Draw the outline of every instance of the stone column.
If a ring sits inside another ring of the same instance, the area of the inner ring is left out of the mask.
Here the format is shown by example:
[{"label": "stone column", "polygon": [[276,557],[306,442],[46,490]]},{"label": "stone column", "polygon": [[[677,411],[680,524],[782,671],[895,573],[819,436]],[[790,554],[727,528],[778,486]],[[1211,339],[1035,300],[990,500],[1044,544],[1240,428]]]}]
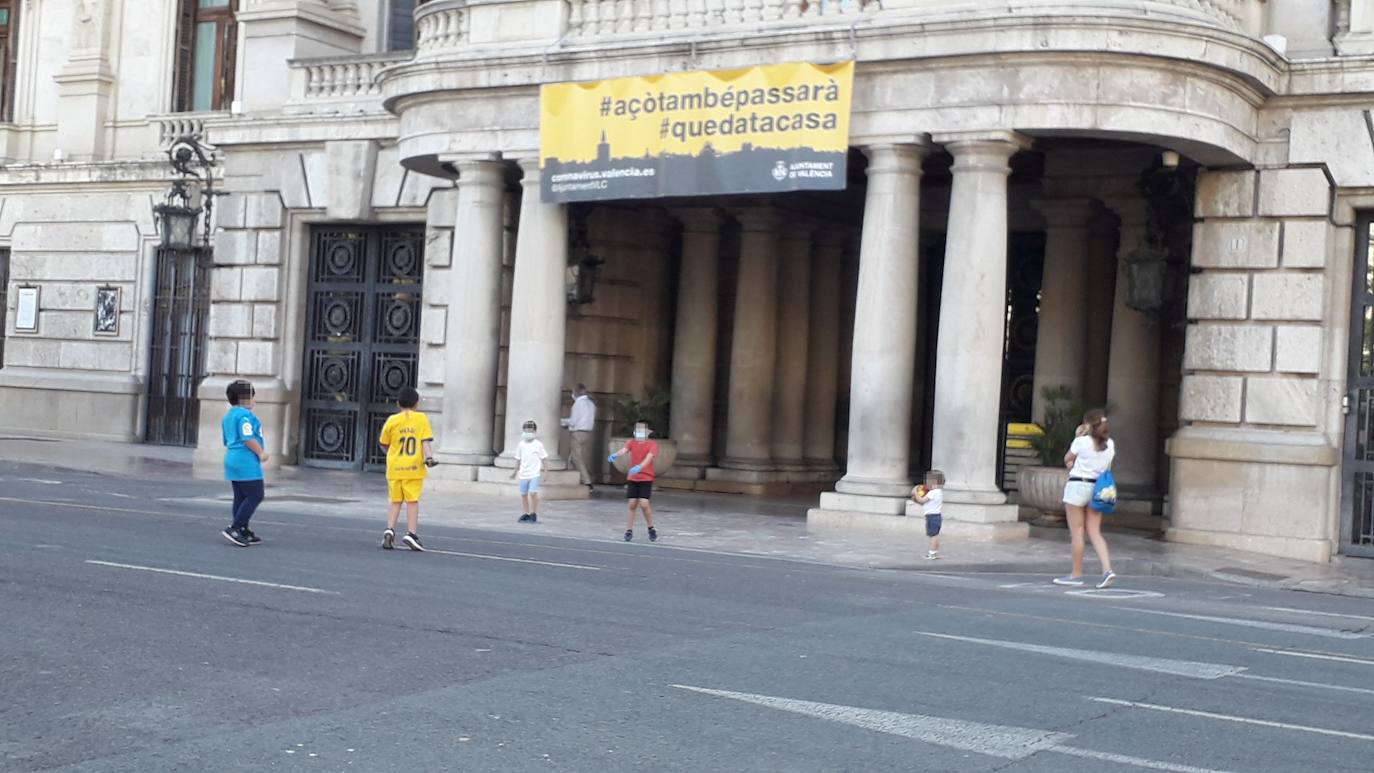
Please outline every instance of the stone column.
[{"label": "stone column", "polygon": [[811,288],[812,236],[815,226],[810,223],[796,223],[790,220],[779,238],[777,344],[773,408],[772,451],[773,463],[778,469],[796,471],[804,470],[805,436]]},{"label": "stone column", "polygon": [[1095,334],[1087,336],[1085,343],[1085,382],[1084,389],[1085,403],[1090,407],[1100,407],[1106,404],[1108,362],[1110,354],[1110,336],[1103,332],[1110,329],[1113,314],[1116,280],[1116,254],[1119,241],[1115,214],[1100,209],[1090,223],[1086,269],[1087,293],[1085,297],[1087,319],[1092,320]]},{"label": "stone column", "polygon": [[708,208],[692,208],[673,211],[683,227],[671,384],[671,431],[678,448],[678,459],[670,471],[673,477],[701,478],[711,461],[715,376],[716,370],[719,284],[720,232],[723,218],[719,211]]},{"label": "stone column", "polygon": [[771,457],[772,411],[775,381],[778,257],[778,229],[783,220],[775,209],[761,207],[742,210],[734,214],[741,229],[736,301],[730,371],[726,456],[719,466],[727,469],[757,471],[773,469]]},{"label": "stone column", "polygon": [[[568,245],[567,211],[564,205],[543,203],[540,198],[540,171],[537,158],[520,159],[523,178],[512,292],[504,449],[513,449],[519,441],[524,420],[534,419],[550,455],[547,468],[561,471],[565,462],[557,454],[561,405],[561,386],[565,355],[566,321],[566,290],[564,285]],[[497,459],[498,466],[514,466],[514,460],[506,456]],[[454,238],[467,238],[459,232]]]},{"label": "stone column", "polygon": [[1012,155],[1027,146],[1026,140],[1011,131],[964,132],[936,138],[955,156],[943,278],[936,361],[937,375],[933,423],[933,465],[946,474],[946,514],[959,520],[1010,527],[1016,524],[1016,507],[1008,505],[997,479],[1000,410],[1005,332],[1009,162]]},{"label": "stone column", "polygon": [[840,293],[843,267],[844,231],[835,227],[825,227],[817,234],[812,252],[809,347],[807,359],[807,391],[804,446],[807,468],[823,475],[833,474],[835,467],[835,421],[838,384]]},{"label": "stone column", "polygon": [[1043,422],[1045,409],[1044,390],[1050,387],[1068,386],[1081,399],[1084,395],[1086,384],[1086,344],[1088,323],[1087,308],[1089,290],[1087,284],[1088,226],[1092,212],[1088,198],[1043,199],[1034,204],[1046,219],[1046,244],[1034,371],[1033,417],[1036,422]]},{"label": "stone column", "polygon": [[1128,259],[1146,238],[1147,204],[1142,198],[1106,202],[1121,219],[1114,307],[1110,335],[1111,342],[1107,386],[1111,434],[1116,441],[1117,451],[1113,472],[1123,495],[1147,498],[1157,495],[1159,369],[1160,343],[1158,326],[1144,314],[1128,306],[1130,287]]},{"label": "stone column", "polygon": [[497,161],[458,162],[459,180],[446,319],[443,406],[439,453],[445,462],[480,466],[490,464],[494,456],[494,417],[500,344],[501,290],[505,193],[505,164]]},{"label": "stone column", "polygon": [[916,344],[915,335],[918,298],[920,186],[924,149],[916,144],[875,145],[867,149],[869,160],[853,338],[847,472],[836,485],[837,493],[905,499],[909,494],[909,436]]}]

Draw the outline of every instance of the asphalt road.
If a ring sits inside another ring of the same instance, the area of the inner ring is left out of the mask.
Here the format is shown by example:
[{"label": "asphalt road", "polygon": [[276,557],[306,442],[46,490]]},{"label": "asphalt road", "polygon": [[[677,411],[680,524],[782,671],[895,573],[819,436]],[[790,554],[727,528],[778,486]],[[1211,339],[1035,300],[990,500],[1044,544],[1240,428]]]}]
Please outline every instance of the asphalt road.
[{"label": "asphalt road", "polygon": [[427,554],[379,549],[380,523],[311,513],[307,503],[258,517],[253,527],[267,542],[244,550],[218,535],[228,519],[203,497],[220,487],[200,481],[128,478],[0,463],[0,770],[141,771],[878,771],[1368,771],[1374,768],[1374,607],[1357,599],[1152,578],[1125,578],[1114,592],[1066,592],[1041,577],[867,571],[685,550],[670,545],[542,538],[537,527],[517,533],[426,528]]}]

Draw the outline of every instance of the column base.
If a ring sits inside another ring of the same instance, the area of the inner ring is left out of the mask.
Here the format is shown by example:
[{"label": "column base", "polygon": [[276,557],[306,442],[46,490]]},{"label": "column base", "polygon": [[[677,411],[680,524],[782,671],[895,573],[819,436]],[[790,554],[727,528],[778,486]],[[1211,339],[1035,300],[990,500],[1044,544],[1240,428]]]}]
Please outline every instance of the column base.
[{"label": "column base", "polygon": [[[947,499],[943,509],[942,535],[974,541],[1001,542],[1026,540],[1029,536],[1029,524],[1019,520],[1020,506],[1015,504],[983,504],[963,502],[952,502]],[[906,506],[906,516],[924,525],[921,505],[909,500]]]},{"label": "column base", "polygon": [[[544,461],[544,466],[546,473],[550,471],[562,471],[570,469],[570,465],[566,459],[555,454],[550,454]],[[489,466],[493,466],[500,469],[509,470],[516,468],[516,460],[511,456],[503,454],[497,456],[491,461]]]},{"label": "column base", "polygon": [[712,465],[709,458],[699,456],[691,457],[685,457],[679,456],[669,469],[659,474],[657,483],[665,483],[669,481],[696,481],[704,478],[707,470]]},{"label": "column base", "polygon": [[[445,470],[443,474],[436,475],[432,472],[428,484],[437,490],[456,493],[506,497],[519,497],[519,482],[510,477],[510,469],[492,466],[479,467],[454,465],[449,468],[442,465],[434,471]],[[581,484],[577,471],[554,471],[546,470],[541,478],[540,497],[546,500],[573,500],[589,498],[590,494],[586,486]],[[472,477],[463,477],[470,473]]]},{"label": "column base", "polygon": [[870,497],[909,498],[913,485],[910,481],[866,479],[846,475],[836,483],[835,488],[836,492]]},{"label": "column base", "polygon": [[476,454],[436,450],[434,455],[436,460],[443,465],[468,466],[474,467],[491,466],[496,458],[496,454]]},{"label": "column base", "polygon": [[704,479],[688,481],[660,479],[659,486],[666,488],[687,489],[704,492],[743,494],[757,496],[815,495],[821,492],[825,486],[824,482],[816,480],[814,476],[805,471],[765,470],[744,470],[713,467],[705,470]]},{"label": "column base", "polygon": [[746,471],[773,471],[777,469],[776,464],[770,459],[763,460],[726,457],[720,461],[716,467],[711,469]]}]

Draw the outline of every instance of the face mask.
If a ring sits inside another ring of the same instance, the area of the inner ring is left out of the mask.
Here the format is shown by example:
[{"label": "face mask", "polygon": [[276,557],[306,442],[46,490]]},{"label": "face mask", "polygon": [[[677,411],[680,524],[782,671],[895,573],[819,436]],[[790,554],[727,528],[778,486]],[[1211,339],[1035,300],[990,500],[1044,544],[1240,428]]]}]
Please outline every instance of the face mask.
[{"label": "face mask", "polygon": [[636,430],[634,433],[635,438],[642,440],[648,437],[648,430]]},{"label": "face mask", "polygon": [[527,431],[522,433],[523,440],[528,441],[532,441],[535,437],[535,433]]}]

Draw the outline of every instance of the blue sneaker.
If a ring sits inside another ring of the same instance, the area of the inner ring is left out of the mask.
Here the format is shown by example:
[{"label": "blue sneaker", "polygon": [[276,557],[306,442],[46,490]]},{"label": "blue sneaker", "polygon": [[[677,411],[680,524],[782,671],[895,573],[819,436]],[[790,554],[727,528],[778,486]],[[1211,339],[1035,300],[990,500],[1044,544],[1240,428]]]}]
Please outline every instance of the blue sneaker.
[{"label": "blue sneaker", "polygon": [[1117,574],[1112,571],[1107,571],[1102,577],[1101,581],[1095,587],[1099,589],[1105,589],[1111,587],[1115,582],[1117,578]]},{"label": "blue sneaker", "polygon": [[1053,582],[1055,585],[1076,587],[1082,586],[1084,582],[1081,576],[1068,575],[1070,576],[1059,577],[1054,579]]}]

